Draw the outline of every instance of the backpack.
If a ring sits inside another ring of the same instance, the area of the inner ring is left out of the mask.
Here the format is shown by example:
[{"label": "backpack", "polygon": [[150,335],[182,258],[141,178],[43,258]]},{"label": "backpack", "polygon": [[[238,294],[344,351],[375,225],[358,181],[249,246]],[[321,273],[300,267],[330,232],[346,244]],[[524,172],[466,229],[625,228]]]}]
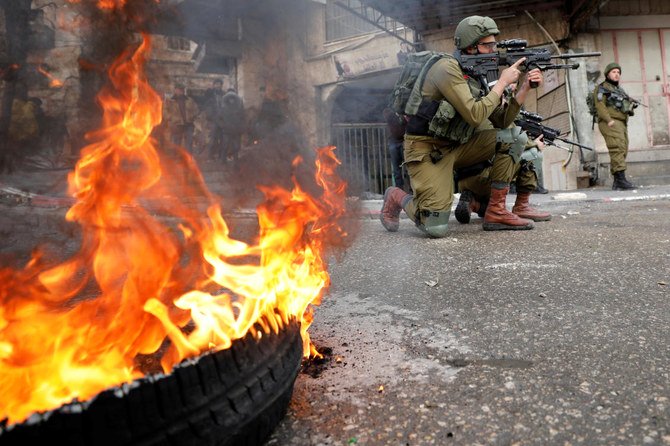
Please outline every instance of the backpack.
[{"label": "backpack", "polygon": [[388,99],[388,107],[398,114],[406,114],[405,109],[411,93],[416,81],[422,73],[426,73],[433,64],[447,54],[431,51],[421,51],[423,52],[411,53],[409,54],[400,74]]},{"label": "backpack", "polygon": [[595,102],[593,92],[590,92],[586,97],[586,102],[588,109],[589,113],[595,118],[597,115],[596,105]]}]

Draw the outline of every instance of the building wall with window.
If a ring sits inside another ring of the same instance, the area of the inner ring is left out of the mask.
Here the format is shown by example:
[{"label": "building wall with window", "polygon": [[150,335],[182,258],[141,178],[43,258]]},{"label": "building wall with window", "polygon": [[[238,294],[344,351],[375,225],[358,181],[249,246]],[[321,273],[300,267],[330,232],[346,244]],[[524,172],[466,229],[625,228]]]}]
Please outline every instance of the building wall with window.
[{"label": "building wall with window", "polygon": [[238,76],[240,90],[244,92],[245,103],[254,111],[260,108],[263,102],[269,100],[281,103],[304,134],[308,144],[313,147],[330,144],[330,122],[333,98],[343,85],[399,68],[398,53],[403,51],[401,41],[379,29],[342,11],[338,12],[334,1],[325,2],[304,0],[292,2],[274,0],[267,2],[265,9],[254,17],[248,17],[243,20],[242,56],[239,61]]}]

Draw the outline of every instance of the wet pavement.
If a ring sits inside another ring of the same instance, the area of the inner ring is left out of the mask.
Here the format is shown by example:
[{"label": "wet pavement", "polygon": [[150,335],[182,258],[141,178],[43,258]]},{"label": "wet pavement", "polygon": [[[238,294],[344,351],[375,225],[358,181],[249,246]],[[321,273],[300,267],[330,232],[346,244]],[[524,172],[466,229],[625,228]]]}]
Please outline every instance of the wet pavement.
[{"label": "wet pavement", "polygon": [[[451,235],[438,240],[424,238],[408,219],[402,218],[399,233],[386,232],[377,219],[381,200],[361,200],[361,227],[354,244],[338,262],[333,258],[330,268],[332,284],[316,313],[310,332],[317,347],[332,349],[321,365],[307,369],[298,376],[288,414],[267,444],[276,445],[670,445],[670,186],[657,186],[621,193],[602,188],[532,196],[532,202],[553,213],[552,222],[538,223],[533,231],[484,232],[477,217],[467,226],[451,220]],[[0,177],[0,227],[4,252],[34,245],[34,230],[51,238],[55,250],[73,250],[76,229],[62,219],[67,208],[66,175]]]}]

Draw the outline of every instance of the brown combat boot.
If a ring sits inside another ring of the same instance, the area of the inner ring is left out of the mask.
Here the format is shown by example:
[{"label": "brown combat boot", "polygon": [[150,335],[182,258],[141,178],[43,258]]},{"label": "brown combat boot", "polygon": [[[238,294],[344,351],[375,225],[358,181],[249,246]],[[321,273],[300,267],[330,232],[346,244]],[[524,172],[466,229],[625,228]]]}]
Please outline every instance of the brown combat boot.
[{"label": "brown combat boot", "polygon": [[534,226],[532,221],[522,218],[507,210],[506,205],[506,197],[509,190],[509,186],[500,189],[493,187],[491,189],[491,194],[484,218],[483,229],[488,231],[499,230],[523,230],[532,229]]},{"label": "brown combat boot", "polygon": [[529,201],[531,192],[518,192],[515,203],[513,207],[512,212],[522,218],[529,219],[536,222],[541,221],[549,221],[552,217],[550,213],[546,212],[542,212],[530,206]]},{"label": "brown combat boot", "polygon": [[455,216],[458,222],[462,224],[469,224],[471,217],[471,213],[479,213],[480,209],[480,203],[476,199],[474,195],[471,191],[467,190],[463,190],[461,193],[460,198],[455,210]]},{"label": "brown combat boot", "polygon": [[410,195],[397,187],[390,187],[385,190],[383,205],[380,214],[380,220],[385,229],[391,232],[396,232],[399,228],[399,218],[402,207],[403,200]]}]

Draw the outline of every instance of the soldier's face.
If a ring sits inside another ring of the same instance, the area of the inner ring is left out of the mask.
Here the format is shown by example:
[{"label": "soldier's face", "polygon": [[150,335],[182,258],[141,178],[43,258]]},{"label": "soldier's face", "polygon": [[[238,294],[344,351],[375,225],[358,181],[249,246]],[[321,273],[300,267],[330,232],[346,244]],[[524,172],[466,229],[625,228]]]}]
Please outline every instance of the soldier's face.
[{"label": "soldier's face", "polygon": [[496,51],[496,46],[497,42],[496,41],[495,36],[491,35],[483,38],[478,41],[477,45],[477,49],[478,53],[483,54],[490,54]]},{"label": "soldier's face", "polygon": [[616,68],[614,68],[609,72],[607,77],[611,80],[615,82],[617,82],[619,81],[621,76],[621,72],[620,69]]}]

